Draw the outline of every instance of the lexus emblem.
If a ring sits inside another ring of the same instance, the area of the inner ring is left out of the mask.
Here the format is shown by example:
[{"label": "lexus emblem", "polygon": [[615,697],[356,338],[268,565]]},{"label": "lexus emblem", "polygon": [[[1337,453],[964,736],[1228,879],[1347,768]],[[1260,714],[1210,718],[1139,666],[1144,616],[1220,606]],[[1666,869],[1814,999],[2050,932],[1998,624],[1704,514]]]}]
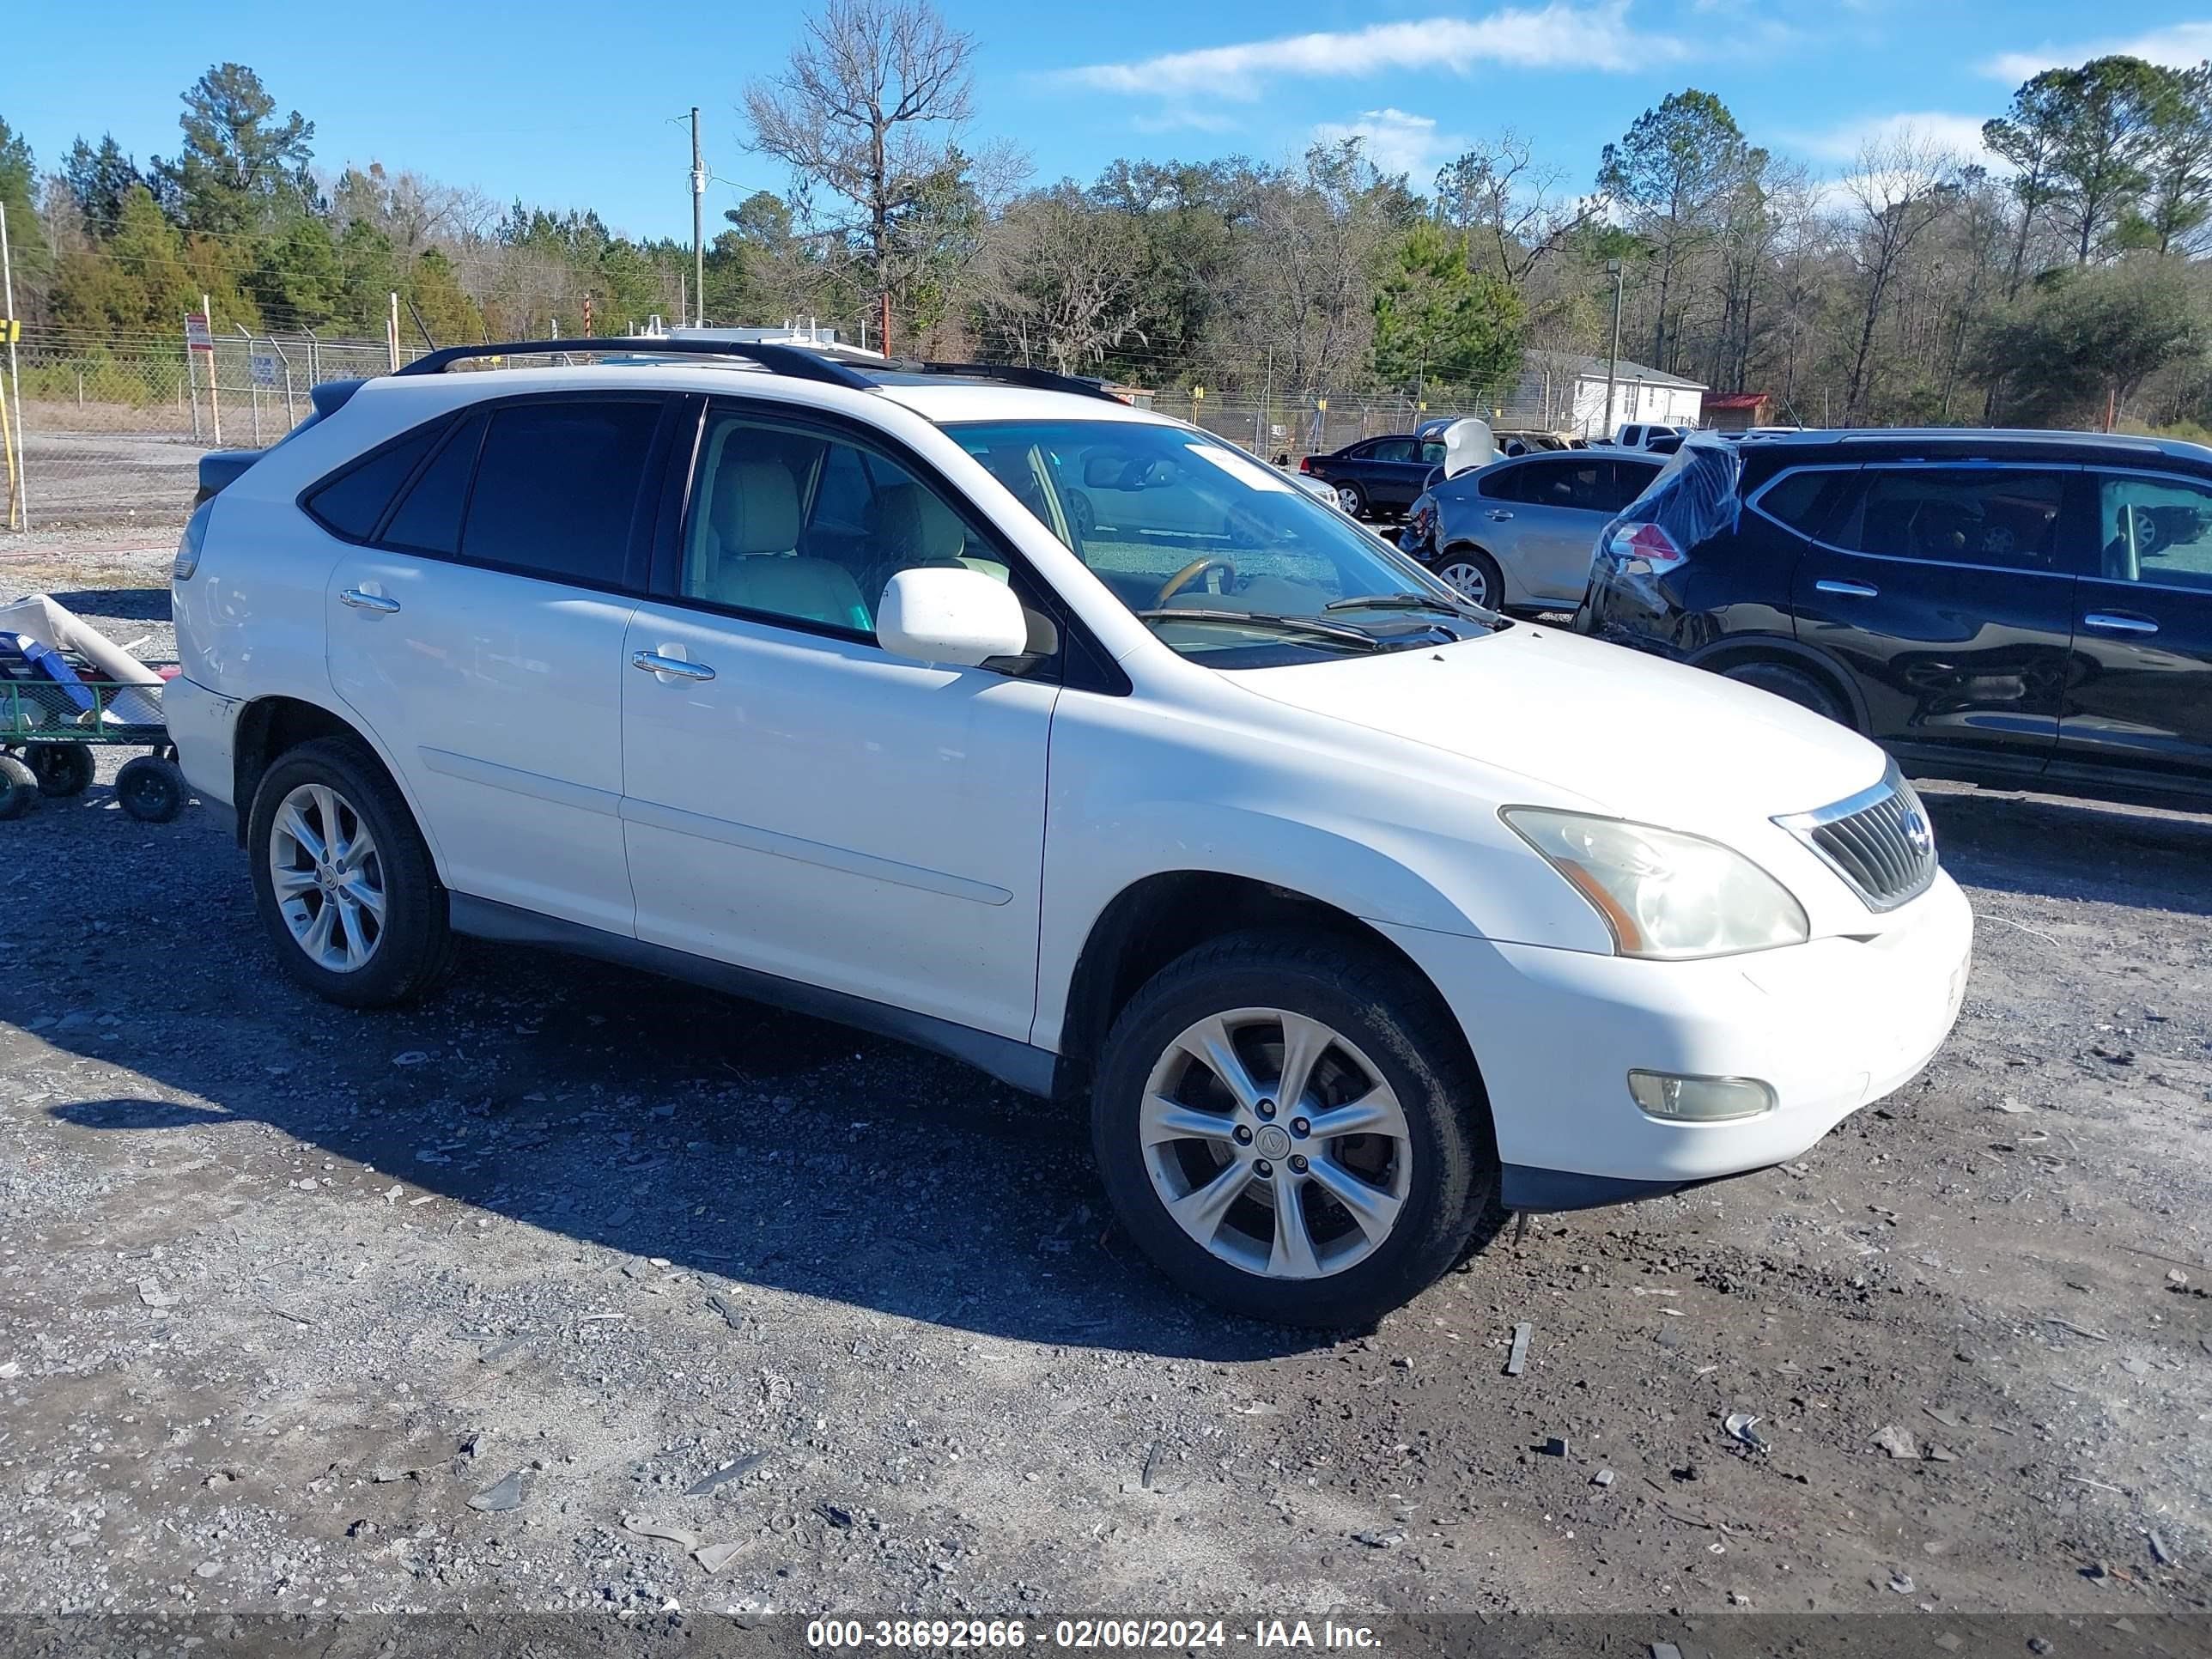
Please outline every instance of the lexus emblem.
[{"label": "lexus emblem", "polygon": [[1934,849],[1934,840],[1931,828],[1922,811],[1913,807],[1907,807],[1902,821],[1902,828],[1907,844],[1916,857],[1923,859],[1930,855]]}]

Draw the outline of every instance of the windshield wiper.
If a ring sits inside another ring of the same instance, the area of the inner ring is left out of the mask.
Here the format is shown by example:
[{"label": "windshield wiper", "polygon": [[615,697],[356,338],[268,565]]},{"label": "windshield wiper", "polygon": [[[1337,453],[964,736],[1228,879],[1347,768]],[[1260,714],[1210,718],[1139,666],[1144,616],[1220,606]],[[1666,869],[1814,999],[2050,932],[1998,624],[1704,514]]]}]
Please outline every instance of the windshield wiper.
[{"label": "windshield wiper", "polygon": [[1276,631],[1304,633],[1341,641],[1370,651],[1387,649],[1385,642],[1360,629],[1315,617],[1297,617],[1269,613],[1190,607],[1170,607],[1137,611],[1136,617],[1146,622],[1191,622],[1256,627]]},{"label": "windshield wiper", "polygon": [[1492,627],[1500,625],[1504,619],[1500,614],[1469,602],[1451,600],[1418,592],[1395,592],[1382,594],[1351,596],[1328,602],[1322,606],[1325,611],[1358,610],[1427,610],[1456,616]]}]

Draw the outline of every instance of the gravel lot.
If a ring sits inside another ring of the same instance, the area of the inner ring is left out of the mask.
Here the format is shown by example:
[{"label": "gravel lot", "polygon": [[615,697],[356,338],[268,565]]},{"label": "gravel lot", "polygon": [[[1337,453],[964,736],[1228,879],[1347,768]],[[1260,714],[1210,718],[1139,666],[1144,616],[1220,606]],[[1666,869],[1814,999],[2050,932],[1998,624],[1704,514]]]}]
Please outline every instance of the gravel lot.
[{"label": "gravel lot", "polygon": [[[1370,1333],[1332,1341],[1225,1321],[1170,1291],[1106,1223],[1078,1122],[945,1060],[611,968],[476,945],[441,1000],[402,1016],[356,1016],[309,1000],[276,974],[256,930],[241,856],[196,807],[169,827],[139,826],[112,805],[110,756],[92,793],[0,830],[0,1583],[8,1607],[42,1610],[562,1609],[1278,1612],[1297,1609],[1996,1611],[2112,1617],[2204,1610],[2212,1543],[2212,818],[1942,788],[1929,792],[1947,859],[1983,918],[1960,1029],[1926,1075],[1790,1167],[1635,1208],[1533,1220]],[[80,535],[0,547],[0,598],[43,586],[153,657],[166,651],[165,536]],[[1514,1323],[1534,1326],[1524,1375],[1503,1375]]]}]

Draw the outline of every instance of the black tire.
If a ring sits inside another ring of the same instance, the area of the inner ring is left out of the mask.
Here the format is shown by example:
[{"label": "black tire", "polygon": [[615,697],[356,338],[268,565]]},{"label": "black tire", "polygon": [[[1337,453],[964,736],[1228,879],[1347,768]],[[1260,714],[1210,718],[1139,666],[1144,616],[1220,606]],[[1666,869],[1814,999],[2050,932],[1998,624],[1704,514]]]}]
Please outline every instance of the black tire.
[{"label": "black tire", "polygon": [[186,801],[188,788],[185,777],[175,763],[157,755],[145,755],[126,761],[118,772],[114,787],[118,803],[131,817],[144,823],[169,823],[179,815]]},{"label": "black tire", "polygon": [[27,763],[12,754],[0,755],[0,821],[19,819],[32,811],[41,798],[39,776]]},{"label": "black tire", "polygon": [[1340,507],[1356,520],[1364,520],[1369,515],[1370,506],[1365,490],[1355,482],[1331,482],[1331,488],[1336,493]]},{"label": "black tire", "polygon": [[1831,688],[1812,674],[1788,665],[1767,661],[1754,661],[1736,665],[1723,671],[1724,678],[1767,691],[1839,724],[1856,727],[1848,708]]},{"label": "black tire", "polygon": [[[1461,544],[1436,556],[1431,567],[1431,573],[1464,596],[1492,611],[1503,611],[1505,588],[1501,570],[1492,556],[1480,548]],[[1468,572],[1466,587],[1455,581],[1446,572],[1461,568]],[[1483,587],[1483,595],[1479,598],[1469,590],[1478,580]]]},{"label": "black tire", "polygon": [[[356,1008],[390,1007],[416,1000],[434,988],[450,969],[453,947],[446,891],[436,878],[433,860],[404,799],[374,757],[352,739],[324,737],[283,752],[265,771],[253,796],[246,844],[257,910],[283,968],[299,983],[329,1001]],[[279,906],[270,868],[270,842],[278,810],[292,790],[313,783],[334,789],[369,830],[380,863],[386,907],[380,933],[368,963],[349,971],[331,971],[312,960],[294,939]]]},{"label": "black tire", "polygon": [[[1156,974],[1123,1009],[1103,1048],[1092,1091],[1093,1142],[1106,1190],[1122,1225],[1148,1257],[1181,1288],[1236,1315],[1325,1330],[1368,1327],[1431,1283],[1459,1259],[1492,1204],[1498,1168],[1487,1103],[1451,1016],[1431,988],[1395,961],[1340,941],[1282,931],[1236,934],[1196,948]],[[1407,1195],[1389,1233],[1356,1264],[1316,1279],[1283,1279],[1238,1267],[1201,1245],[1171,1216],[1149,1172],[1138,1118],[1154,1066],[1191,1025],[1216,1012],[1270,1007],[1320,1020],[1356,1045],[1402,1104],[1412,1158]]]},{"label": "black tire", "polygon": [[78,796],[91,784],[94,773],[94,762],[88,748],[82,744],[33,744],[26,750],[25,759],[37,777],[40,794],[52,799]]}]

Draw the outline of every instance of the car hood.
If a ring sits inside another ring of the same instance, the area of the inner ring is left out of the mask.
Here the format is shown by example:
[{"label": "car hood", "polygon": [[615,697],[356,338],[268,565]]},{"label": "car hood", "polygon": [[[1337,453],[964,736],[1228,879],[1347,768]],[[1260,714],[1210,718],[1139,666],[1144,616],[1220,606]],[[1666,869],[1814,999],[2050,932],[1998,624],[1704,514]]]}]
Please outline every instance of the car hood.
[{"label": "car hood", "polygon": [[1499,804],[1571,804],[1565,796],[1618,817],[1713,836],[1745,848],[1776,835],[1772,817],[1828,805],[1877,783],[1888,763],[1881,750],[1847,729],[1771,694],[1632,650],[1533,624],[1514,624],[1498,633],[1438,649],[1419,649],[1237,674],[1237,682],[1255,694],[1310,713],[1410,741],[1524,780],[1492,778]]}]

